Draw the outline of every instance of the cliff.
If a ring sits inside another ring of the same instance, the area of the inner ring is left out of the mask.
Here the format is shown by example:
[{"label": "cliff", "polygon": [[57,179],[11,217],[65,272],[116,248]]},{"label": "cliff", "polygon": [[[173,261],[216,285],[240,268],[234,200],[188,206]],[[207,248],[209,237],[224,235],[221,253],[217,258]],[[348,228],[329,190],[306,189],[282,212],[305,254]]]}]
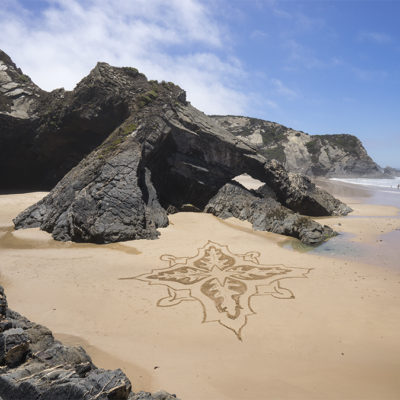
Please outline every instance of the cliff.
[{"label": "cliff", "polygon": [[355,136],[346,134],[326,135],[312,135],[286,127],[277,123],[253,118],[238,116],[210,116],[219,124],[237,137],[257,148],[258,152],[268,159],[275,159],[283,163],[289,171],[300,173],[310,176],[343,177],[384,177],[384,171],[370,158],[360,140]]},{"label": "cliff", "polygon": [[[46,190],[51,188],[73,167],[81,161],[83,157],[103,142],[113,129],[124,121],[128,115],[128,107],[129,95],[122,85],[118,87],[96,84],[96,71],[87,79],[80,82],[72,93],[60,88],[49,93],[37,87],[12,61],[9,56],[0,50],[0,189],[25,189]],[[140,90],[140,80],[148,81],[134,70],[127,69],[127,75],[137,75],[137,90]]]}]

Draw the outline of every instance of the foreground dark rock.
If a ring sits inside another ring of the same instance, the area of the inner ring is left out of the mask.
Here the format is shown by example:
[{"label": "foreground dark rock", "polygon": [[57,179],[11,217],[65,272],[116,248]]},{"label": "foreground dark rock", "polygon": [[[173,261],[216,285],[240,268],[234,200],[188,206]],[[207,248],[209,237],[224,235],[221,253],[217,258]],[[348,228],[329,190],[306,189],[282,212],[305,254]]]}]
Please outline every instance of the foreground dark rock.
[{"label": "foreground dark rock", "polygon": [[7,301],[2,287],[0,285],[0,399],[9,400],[106,400],[176,400],[176,397],[164,392],[160,392],[153,394],[143,392],[133,393],[130,381],[120,369],[111,371],[97,368],[82,347],[68,347],[53,338],[52,333],[46,328],[31,322],[7,307]]},{"label": "foreground dark rock", "polygon": [[[73,92],[39,93],[27,110],[26,121],[36,121],[39,127],[34,132],[35,143],[54,144],[55,148],[42,147],[33,151],[37,155],[43,151],[62,165],[54,177],[58,176],[86,153],[91,147],[96,148],[63,177],[49,195],[20,214],[14,221],[16,228],[38,227],[52,234],[56,240],[103,243],[135,239],[155,239],[158,235],[157,228],[168,226],[167,210],[181,210],[190,208],[203,211],[210,200],[222,187],[236,176],[246,173],[267,184],[278,202],[292,211],[311,216],[344,215],[351,210],[327,193],[318,189],[304,176],[288,173],[280,163],[268,160],[258,153],[257,149],[237,138],[212,119],[190,105],[186,100],[184,91],[173,83],[147,81],[146,77],[133,68],[116,68],[99,62],[88,76],[79,83]],[[63,154],[70,154],[70,146],[74,147],[76,139],[91,146],[77,146],[75,160],[67,165]],[[35,173],[37,177],[43,169],[45,177],[56,170],[46,155],[44,164]],[[3,77],[18,72],[9,59],[2,71]],[[17,119],[9,110],[2,113],[4,118]],[[295,227],[283,230],[299,236]],[[98,139],[94,140],[85,139],[86,133]],[[297,222],[287,217],[285,225]],[[95,142],[107,138],[97,147]],[[321,241],[325,234],[321,227]],[[55,129],[50,121],[56,121]],[[270,225],[265,223],[264,228],[269,229]]]},{"label": "foreground dark rock", "polygon": [[277,123],[249,117],[226,115],[228,116],[210,116],[231,133],[257,148],[260,153],[268,159],[275,159],[281,162],[287,170],[312,176],[343,177],[382,177],[391,176],[375,163],[369,155],[358,138],[352,135],[346,134],[322,135],[312,135],[286,127]]}]

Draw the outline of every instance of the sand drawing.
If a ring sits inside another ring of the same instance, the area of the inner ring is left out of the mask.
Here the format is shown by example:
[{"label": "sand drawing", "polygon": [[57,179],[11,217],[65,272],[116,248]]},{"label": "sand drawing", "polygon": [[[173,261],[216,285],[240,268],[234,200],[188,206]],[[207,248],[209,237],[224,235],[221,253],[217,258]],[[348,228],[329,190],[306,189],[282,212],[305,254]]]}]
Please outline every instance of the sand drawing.
[{"label": "sand drawing", "polygon": [[203,308],[203,322],[216,322],[233,331],[241,341],[241,330],[246,325],[248,316],[255,314],[251,307],[251,297],[259,295],[269,295],[279,299],[291,299],[295,297],[290,290],[282,287],[280,283],[282,279],[306,277],[310,269],[304,268],[290,268],[283,265],[263,265],[259,263],[260,252],[248,252],[244,254],[235,254],[230,251],[228,246],[208,241],[203,247],[199,248],[197,254],[191,257],[178,257],[171,255],[162,255],[160,259],[169,263],[168,267],[154,270],[136,277],[123,279],[137,279],[153,285],[165,285],[168,290],[168,295],[160,299],[157,304],[160,307],[169,307],[177,305],[183,301],[199,301]]}]

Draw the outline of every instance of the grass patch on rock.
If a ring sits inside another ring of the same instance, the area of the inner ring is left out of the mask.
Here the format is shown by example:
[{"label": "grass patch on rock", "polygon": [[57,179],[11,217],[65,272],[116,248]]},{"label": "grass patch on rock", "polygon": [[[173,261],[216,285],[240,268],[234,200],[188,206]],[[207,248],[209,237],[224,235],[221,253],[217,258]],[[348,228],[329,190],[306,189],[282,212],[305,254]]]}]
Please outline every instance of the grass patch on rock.
[{"label": "grass patch on rock", "polygon": [[153,89],[146,92],[140,95],[138,103],[140,108],[141,108],[150,103],[158,97],[158,94],[154,87]]},{"label": "grass patch on rock", "polygon": [[274,159],[280,162],[284,163],[286,160],[286,156],[284,152],[284,148],[281,144],[276,145],[276,146],[264,149],[263,150],[262,152],[265,157],[270,160]]}]

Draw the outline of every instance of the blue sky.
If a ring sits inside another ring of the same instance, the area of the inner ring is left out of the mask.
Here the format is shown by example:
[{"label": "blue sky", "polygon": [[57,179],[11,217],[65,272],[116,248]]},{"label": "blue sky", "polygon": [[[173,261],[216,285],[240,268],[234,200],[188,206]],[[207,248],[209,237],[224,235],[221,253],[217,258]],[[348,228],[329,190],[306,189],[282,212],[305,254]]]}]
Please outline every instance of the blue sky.
[{"label": "blue sky", "polygon": [[360,138],[371,156],[382,166],[389,165],[400,168],[400,43],[400,1],[358,1],[182,0],[1,0],[0,17],[0,46],[40,86],[47,90],[63,86],[70,90],[100,60],[115,65],[128,65],[137,67],[151,79],[174,81],[187,90],[189,101],[208,114],[241,114],[278,122],[293,128],[313,134],[332,133],[352,133]]}]

